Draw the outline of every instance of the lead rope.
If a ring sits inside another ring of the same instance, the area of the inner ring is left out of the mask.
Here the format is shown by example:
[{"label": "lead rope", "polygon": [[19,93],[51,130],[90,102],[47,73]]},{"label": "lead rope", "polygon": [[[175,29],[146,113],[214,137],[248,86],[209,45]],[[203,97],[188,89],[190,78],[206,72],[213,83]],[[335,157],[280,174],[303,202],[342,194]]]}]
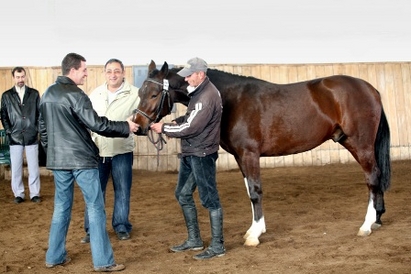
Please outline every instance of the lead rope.
[{"label": "lead rope", "polygon": [[163,137],[162,133],[159,133],[158,136],[157,140],[154,140],[153,131],[151,130],[149,130],[148,137],[149,141],[153,144],[157,151],[157,168],[159,165],[159,161],[160,151],[164,148],[164,144],[168,144],[167,143]]}]

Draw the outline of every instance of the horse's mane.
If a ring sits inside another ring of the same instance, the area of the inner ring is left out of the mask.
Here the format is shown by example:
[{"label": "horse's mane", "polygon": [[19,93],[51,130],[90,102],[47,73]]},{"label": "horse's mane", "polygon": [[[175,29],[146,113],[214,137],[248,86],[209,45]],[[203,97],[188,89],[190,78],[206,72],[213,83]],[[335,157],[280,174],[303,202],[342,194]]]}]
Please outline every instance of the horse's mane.
[{"label": "horse's mane", "polygon": [[[222,81],[226,81],[230,82],[235,81],[235,82],[242,81],[240,82],[249,81],[253,82],[256,81],[263,81],[263,80],[250,76],[245,76],[228,72],[223,71],[216,69],[208,69],[207,71],[207,75],[212,78],[215,82],[217,80]],[[181,70],[184,67],[175,67],[169,70],[172,73],[178,74],[176,73]]]},{"label": "horse's mane", "polygon": [[247,80],[252,80],[250,81],[258,80],[262,80],[251,76],[246,76],[232,73],[219,70],[215,69],[208,69],[207,74],[211,74],[217,76],[223,77],[227,77],[231,80],[234,79],[243,80],[241,81]]}]

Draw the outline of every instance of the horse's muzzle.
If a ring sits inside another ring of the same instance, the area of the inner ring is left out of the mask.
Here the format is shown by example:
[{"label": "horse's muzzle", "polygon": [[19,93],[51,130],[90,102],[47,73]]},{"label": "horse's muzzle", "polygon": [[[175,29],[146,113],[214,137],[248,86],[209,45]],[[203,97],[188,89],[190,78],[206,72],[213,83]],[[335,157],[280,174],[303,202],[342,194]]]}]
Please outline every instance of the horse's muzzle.
[{"label": "horse's muzzle", "polygon": [[143,130],[140,126],[136,132],[134,132],[135,135],[140,136],[147,136],[147,135],[149,128],[144,128]]}]

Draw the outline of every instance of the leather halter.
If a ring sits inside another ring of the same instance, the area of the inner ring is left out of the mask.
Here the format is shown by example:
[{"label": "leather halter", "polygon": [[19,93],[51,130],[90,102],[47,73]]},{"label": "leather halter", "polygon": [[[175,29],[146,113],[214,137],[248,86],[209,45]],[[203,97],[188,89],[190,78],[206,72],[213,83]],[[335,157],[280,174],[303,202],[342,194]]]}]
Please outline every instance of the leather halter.
[{"label": "leather halter", "polygon": [[140,114],[149,120],[150,123],[154,122],[158,122],[161,119],[160,114],[165,102],[167,95],[168,107],[169,107],[167,115],[171,113],[172,105],[169,92],[168,90],[169,84],[167,79],[163,79],[163,83],[161,83],[152,79],[148,78],[146,81],[154,83],[158,85],[162,86],[162,94],[159,106],[158,107],[155,114],[156,118],[152,118],[146,113],[138,109],[135,109],[134,118],[133,116],[133,121],[135,120],[135,116],[136,114]]},{"label": "leather halter", "polygon": [[[135,121],[135,117],[138,113],[148,119],[150,124],[153,122],[157,122],[161,119],[160,114],[165,102],[165,98],[167,95],[169,109],[167,115],[171,113],[172,105],[169,92],[168,90],[169,86],[169,83],[167,79],[163,79],[163,83],[161,83],[152,79],[148,78],[146,81],[154,83],[158,85],[162,86],[162,95],[159,106],[158,107],[155,114],[156,118],[155,119],[151,118],[148,114],[138,109],[134,109],[133,121]],[[158,134],[158,138],[159,139],[155,140],[153,135],[153,131],[150,130],[148,135],[147,135],[149,140],[155,147],[157,151],[157,166],[159,166],[159,153],[163,148],[164,144],[166,144],[166,142],[161,133]]]}]

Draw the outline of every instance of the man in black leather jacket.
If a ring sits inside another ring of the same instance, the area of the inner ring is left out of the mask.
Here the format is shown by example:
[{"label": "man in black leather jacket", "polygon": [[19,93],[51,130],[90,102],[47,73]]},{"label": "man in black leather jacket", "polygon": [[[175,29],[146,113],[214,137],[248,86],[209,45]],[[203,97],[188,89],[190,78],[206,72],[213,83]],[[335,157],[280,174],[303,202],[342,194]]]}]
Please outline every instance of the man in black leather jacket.
[{"label": "man in black leather jacket", "polygon": [[23,180],[23,160],[25,151],[26,158],[29,176],[28,177],[28,183],[31,202],[40,203],[40,174],[39,170],[38,129],[39,105],[40,98],[39,93],[36,89],[29,87],[25,84],[26,72],[23,67],[16,67],[12,70],[12,74],[15,85],[10,89],[4,92],[1,99],[1,118],[2,124],[6,132],[10,147],[11,173],[11,185],[14,196],[14,202],[18,204],[24,201],[25,195],[25,190]]},{"label": "man in black leather jacket", "polygon": [[115,264],[113,252],[106,228],[106,217],[103,197],[99,181],[98,164],[99,152],[90,135],[90,131],[109,137],[128,137],[130,133],[137,131],[138,125],[130,121],[131,116],[125,121],[111,121],[104,117],[100,117],[93,109],[90,99],[77,85],[82,85],[87,75],[86,59],[75,53],[68,53],[62,62],[62,68],[63,76],[58,76],[56,82],[47,89],[40,100],[40,116],[39,120],[41,141],[47,152],[47,168],[53,171],[55,186],[55,202],[49,237],[49,247],[46,254],[46,267],[50,268],[68,263],[70,259],[67,255],[65,242],[70,221],[73,201],[74,181],[78,184],[82,191],[87,207],[87,212],[90,223],[90,244],[94,270],[107,272],[124,270],[125,266],[121,264]]}]

